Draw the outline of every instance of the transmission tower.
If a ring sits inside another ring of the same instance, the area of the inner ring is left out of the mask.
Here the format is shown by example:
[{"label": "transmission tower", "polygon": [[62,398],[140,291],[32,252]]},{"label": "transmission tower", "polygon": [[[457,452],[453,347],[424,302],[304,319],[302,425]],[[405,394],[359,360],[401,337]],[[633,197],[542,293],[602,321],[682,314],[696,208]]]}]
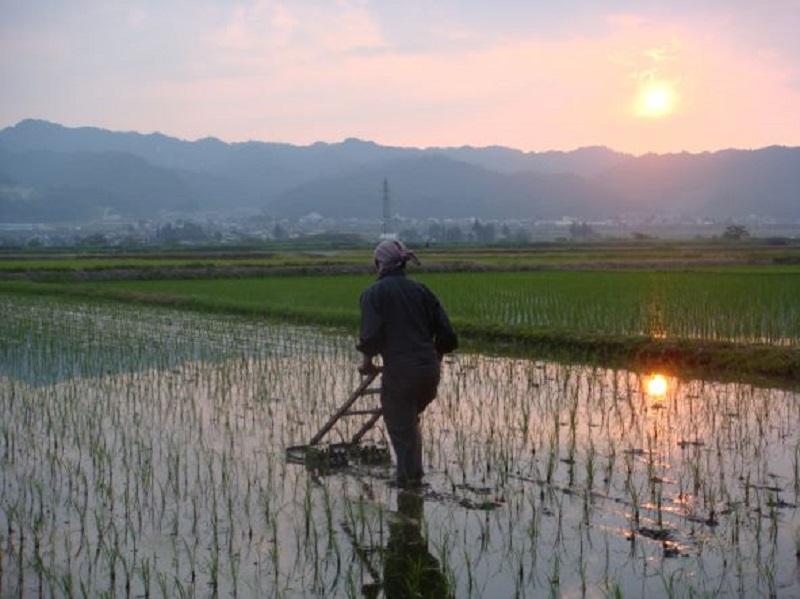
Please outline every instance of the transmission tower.
[{"label": "transmission tower", "polygon": [[389,234],[391,214],[390,198],[388,182],[386,178],[384,178],[382,188],[382,200],[383,212],[382,233],[382,237],[387,238]]}]

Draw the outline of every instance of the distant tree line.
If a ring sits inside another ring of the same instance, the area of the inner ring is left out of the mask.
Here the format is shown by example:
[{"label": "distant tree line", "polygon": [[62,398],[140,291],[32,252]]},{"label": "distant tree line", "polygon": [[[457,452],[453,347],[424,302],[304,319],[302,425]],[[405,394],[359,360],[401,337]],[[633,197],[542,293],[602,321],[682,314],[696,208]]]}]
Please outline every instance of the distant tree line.
[{"label": "distant tree line", "polygon": [[569,231],[570,235],[573,239],[580,240],[584,240],[591,239],[596,237],[596,232],[588,223],[575,221],[570,224]]},{"label": "distant tree line", "polygon": [[461,243],[475,243],[484,244],[501,243],[524,244],[530,242],[530,234],[523,226],[513,229],[506,223],[499,225],[494,222],[483,222],[479,219],[474,219],[468,229],[456,224],[449,224],[438,222],[433,222],[423,231],[413,228],[407,228],[400,231],[398,236],[403,240],[410,243],[426,242],[454,244]]},{"label": "distant tree line", "polygon": [[738,241],[749,237],[751,235],[745,226],[733,224],[728,226],[727,226],[725,230],[722,235],[723,239],[731,241]]}]

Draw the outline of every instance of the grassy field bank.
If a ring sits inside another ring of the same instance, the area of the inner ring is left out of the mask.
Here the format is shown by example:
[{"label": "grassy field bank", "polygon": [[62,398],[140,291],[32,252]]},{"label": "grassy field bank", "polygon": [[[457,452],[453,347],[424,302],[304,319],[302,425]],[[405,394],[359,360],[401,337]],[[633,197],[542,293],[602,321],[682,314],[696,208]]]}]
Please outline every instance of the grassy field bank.
[{"label": "grassy field bank", "polygon": [[[719,268],[709,272],[652,272],[601,270],[577,271],[421,273],[413,275],[439,294],[468,347],[515,355],[535,354],[609,362],[635,362],[676,369],[712,371],[800,380],[800,268],[788,266]],[[358,295],[374,278],[367,275],[321,276],[57,283],[3,282],[0,290],[58,294],[158,304],[200,310],[243,314],[354,329],[358,322]]]},{"label": "grassy field bank", "polygon": [[[681,267],[725,265],[800,265],[800,245],[777,246],[756,242],[732,244],[702,242],[692,243],[658,242],[618,243],[552,244],[523,247],[435,247],[418,249],[424,268],[464,270],[485,268],[504,269],[549,268],[598,268],[649,265],[660,267]],[[0,276],[28,275],[33,276],[69,276],[78,273],[101,273],[105,271],[134,271],[125,273],[129,277],[147,277],[172,276],[202,269],[224,275],[234,270],[263,269],[297,269],[316,268],[334,270],[349,267],[368,269],[371,259],[371,248],[290,251],[278,248],[269,251],[215,250],[180,250],[76,253],[8,252],[0,253]]]}]

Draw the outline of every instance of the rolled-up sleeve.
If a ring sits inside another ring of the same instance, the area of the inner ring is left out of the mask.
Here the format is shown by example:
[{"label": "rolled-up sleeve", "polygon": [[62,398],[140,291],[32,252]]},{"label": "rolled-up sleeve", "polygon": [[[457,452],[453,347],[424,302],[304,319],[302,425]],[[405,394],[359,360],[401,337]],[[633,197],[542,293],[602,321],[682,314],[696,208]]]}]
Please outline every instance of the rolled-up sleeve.
[{"label": "rolled-up sleeve", "polygon": [[368,356],[374,356],[381,352],[383,340],[383,320],[376,304],[376,299],[375,294],[367,290],[360,296],[361,321],[359,339],[357,346],[358,350]]}]

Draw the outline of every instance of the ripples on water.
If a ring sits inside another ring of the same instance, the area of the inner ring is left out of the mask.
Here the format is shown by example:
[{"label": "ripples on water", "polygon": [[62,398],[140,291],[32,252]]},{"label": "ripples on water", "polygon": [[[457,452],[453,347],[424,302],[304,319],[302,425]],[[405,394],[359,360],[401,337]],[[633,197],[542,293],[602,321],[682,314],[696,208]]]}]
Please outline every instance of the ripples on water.
[{"label": "ripples on water", "polygon": [[[115,306],[85,306],[41,300],[0,300],[0,564],[0,595],[23,593],[142,595],[214,594],[317,596],[375,595],[383,580],[391,593],[403,584],[451,585],[457,596],[604,596],[618,589],[628,596],[688,595],[689,589],[710,594],[798,596],[800,589],[796,557],[800,397],[794,392],[696,380],[682,381],[669,376],[472,355],[457,355],[445,363],[439,397],[424,415],[425,457],[429,484],[421,501],[398,494],[388,483],[392,469],[354,465],[342,472],[318,473],[285,462],[284,448],[307,440],[358,383],[353,340],[346,336],[232,318]],[[337,428],[333,438],[346,438],[358,424],[350,421]],[[380,426],[371,440],[385,444]]]}]

